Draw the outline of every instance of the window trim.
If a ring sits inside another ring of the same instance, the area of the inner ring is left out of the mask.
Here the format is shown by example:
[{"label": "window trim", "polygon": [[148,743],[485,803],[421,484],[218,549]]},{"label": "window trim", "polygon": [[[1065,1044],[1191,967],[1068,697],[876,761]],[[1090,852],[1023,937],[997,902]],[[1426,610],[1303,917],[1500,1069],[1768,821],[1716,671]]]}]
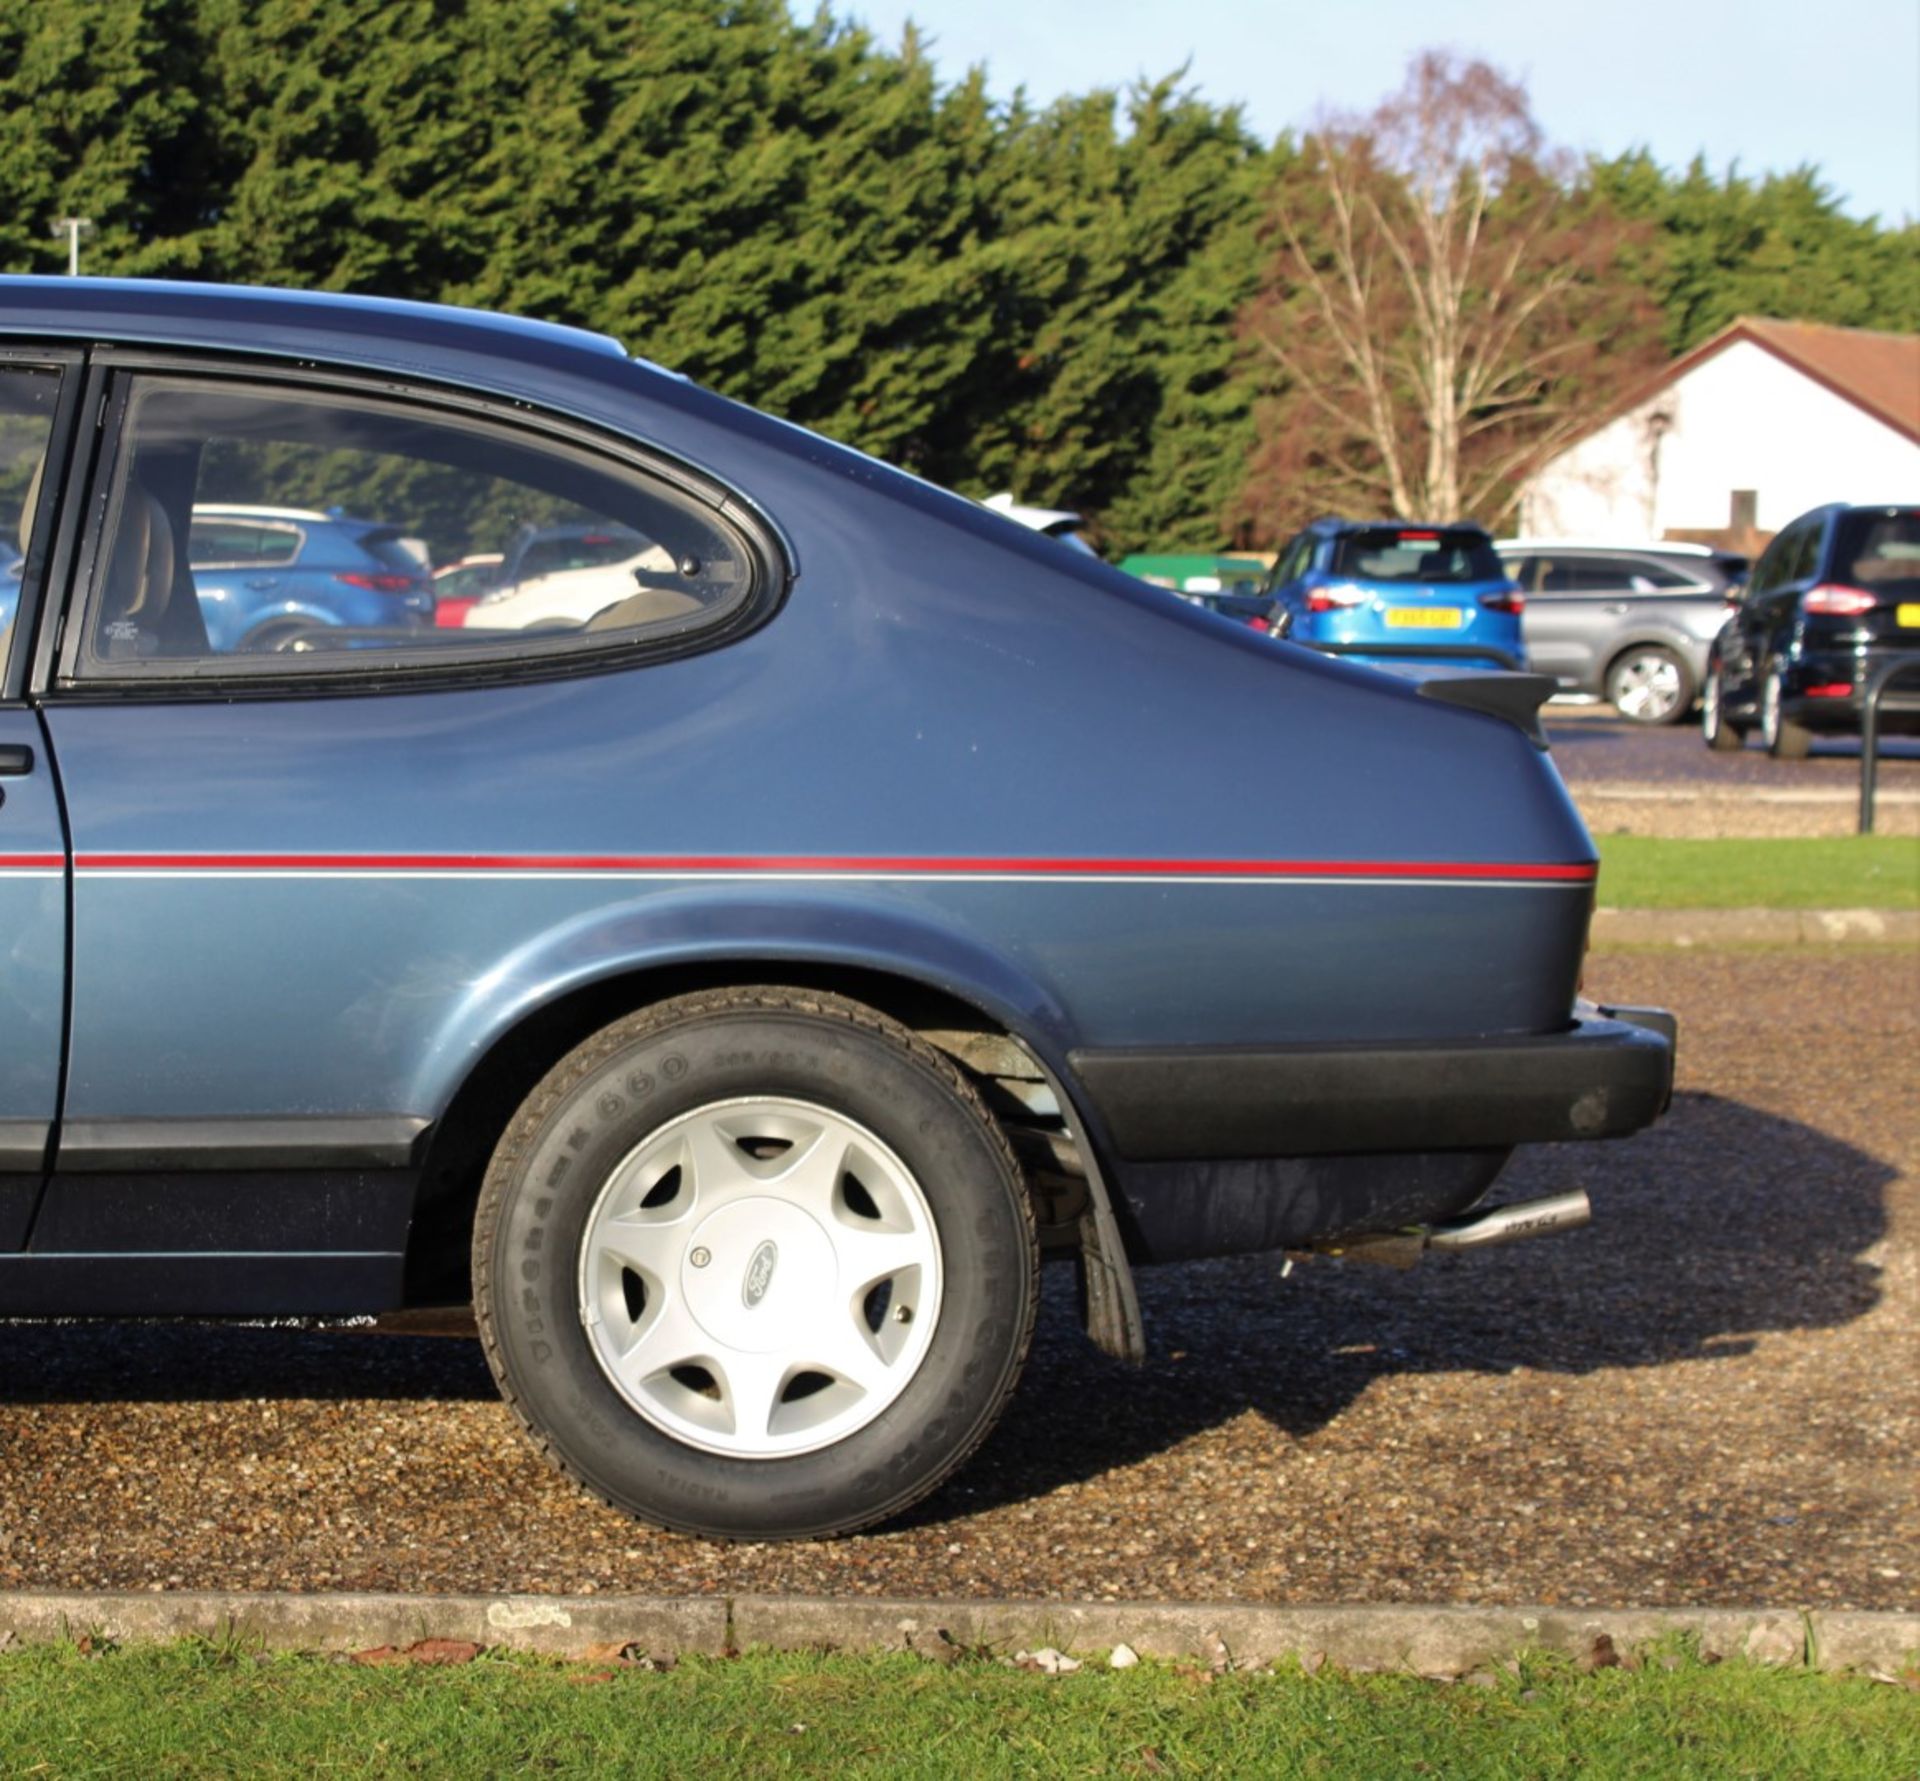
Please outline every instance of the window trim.
[{"label": "window trim", "polygon": [[[87,531],[77,542],[58,650],[37,655],[34,683],[59,702],[359,696],[571,678],[686,657],[733,642],[768,621],[783,603],[794,576],[794,554],[783,532],[759,506],[702,467],[562,411],[532,408],[523,400],[349,367],[290,367],[272,360],[101,345],[89,354],[88,402],[99,444],[86,488]],[[599,461],[601,469],[649,478],[711,515],[739,543],[749,582],[745,596],[718,618],[700,614],[628,634],[502,635],[502,654],[479,645],[472,656],[428,648],[377,652],[378,661],[301,658],[248,657],[246,670],[235,672],[234,657],[131,661],[104,675],[84,648],[118,509],[116,479],[129,443],[127,420],[131,395],[143,378],[232,387],[264,396],[328,396],[402,408],[417,417],[505,432],[527,446]]]},{"label": "window trim", "polygon": [[24,550],[13,624],[4,660],[0,660],[0,705],[22,704],[34,682],[33,670],[41,657],[41,635],[56,627],[45,621],[49,611],[57,615],[64,605],[55,591],[64,580],[66,543],[74,504],[66,498],[79,473],[75,452],[76,420],[82,408],[86,353],[72,345],[43,347],[15,341],[0,342],[0,370],[17,369],[51,371],[59,377],[33,534]]}]

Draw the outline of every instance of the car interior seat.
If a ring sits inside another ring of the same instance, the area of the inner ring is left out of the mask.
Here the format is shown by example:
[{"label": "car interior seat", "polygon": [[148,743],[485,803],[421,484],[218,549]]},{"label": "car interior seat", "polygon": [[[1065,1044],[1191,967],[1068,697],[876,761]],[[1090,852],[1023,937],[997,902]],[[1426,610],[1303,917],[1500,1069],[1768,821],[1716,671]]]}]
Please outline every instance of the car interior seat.
[{"label": "car interior seat", "polygon": [[168,646],[172,640],[167,622],[174,601],[179,556],[172,522],[159,498],[138,479],[127,484],[107,566],[105,584],[94,640],[94,654],[104,660],[142,659],[191,653],[190,647]]}]

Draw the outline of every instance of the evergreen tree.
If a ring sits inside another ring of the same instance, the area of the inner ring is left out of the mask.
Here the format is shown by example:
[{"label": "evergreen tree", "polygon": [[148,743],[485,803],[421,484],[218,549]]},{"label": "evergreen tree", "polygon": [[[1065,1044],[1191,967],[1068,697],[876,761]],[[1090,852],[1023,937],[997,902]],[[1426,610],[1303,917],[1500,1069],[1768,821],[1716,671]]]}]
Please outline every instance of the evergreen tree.
[{"label": "evergreen tree", "polygon": [[[66,250],[48,229],[62,215],[93,218],[85,270],[356,291],[496,307],[601,329],[717,388],[976,494],[1009,487],[1022,499],[1086,511],[1109,549],[1218,546],[1237,515],[1246,541],[1269,542],[1282,517],[1270,501],[1235,507],[1248,461],[1285,459],[1300,417],[1255,408],[1268,382],[1234,333],[1270,257],[1259,228],[1302,161],[1291,142],[1263,148],[1233,109],[1208,104],[1174,77],[1034,108],[991,101],[978,71],[942,84],[912,34],[892,48],[825,11],[797,20],[781,0],[126,0],[0,0],[0,269],[60,271]],[[1602,334],[1650,292],[1679,351],[1743,312],[1920,329],[1920,227],[1891,230],[1845,218],[1811,169],[1759,180],[1664,171],[1640,153],[1594,164],[1566,189],[1569,215],[1593,217],[1613,260],[1581,269]]]},{"label": "evergreen tree", "polygon": [[87,267],[138,274],[184,269],[169,244],[198,227],[211,189],[205,119],[192,49],[192,0],[0,0],[0,267],[15,271],[65,271],[67,247],[50,233],[50,224],[67,215],[90,218],[97,230],[85,248]]},{"label": "evergreen tree", "polygon": [[1655,296],[1665,316],[1665,343],[1673,354],[1690,350],[1743,314],[1908,332],[1920,330],[1920,223],[1893,230],[1846,216],[1813,167],[1752,181],[1732,170],[1717,180],[1699,158],[1682,174],[1667,173],[1643,150],[1590,164],[1586,178],[1595,194],[1621,214],[1650,224],[1654,235],[1622,268]]}]

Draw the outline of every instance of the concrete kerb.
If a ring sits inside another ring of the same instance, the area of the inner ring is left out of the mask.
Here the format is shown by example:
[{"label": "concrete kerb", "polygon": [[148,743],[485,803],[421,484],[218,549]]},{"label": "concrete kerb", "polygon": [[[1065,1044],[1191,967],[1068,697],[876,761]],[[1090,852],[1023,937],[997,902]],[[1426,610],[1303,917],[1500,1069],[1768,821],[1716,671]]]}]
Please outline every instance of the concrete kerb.
[{"label": "concrete kerb", "polygon": [[274,1649],[319,1652],[352,1652],[439,1638],[558,1656],[578,1656],[590,1647],[631,1644],[655,1654],[720,1654],[728,1649],[728,1606],[724,1598],[671,1598],[211,1592],[25,1592],[0,1593],[0,1644],[57,1640],[86,1634],[120,1644],[230,1635]]},{"label": "concrete kerb", "polygon": [[0,1646],[90,1635],[120,1644],[197,1637],[238,1637],[275,1649],[347,1653],[435,1638],[563,1657],[630,1646],[652,1656],[717,1655],[736,1650],[982,1650],[1005,1655],[1049,1646],[1098,1658],[1124,1642],[1142,1656],[1254,1667],[1292,1660],[1359,1671],[1399,1671],[1439,1678],[1458,1677],[1533,1649],[1587,1659],[1605,1639],[1622,1656],[1661,1639],[1690,1638],[1704,1656],[1897,1675],[1920,1667],[1920,1614],[1744,1609],[1582,1609],[1391,1605],[1281,1606],[1240,1603],[1093,1603],[973,1600],[947,1602],[752,1596],[700,1598],[77,1591],[0,1593]]}]

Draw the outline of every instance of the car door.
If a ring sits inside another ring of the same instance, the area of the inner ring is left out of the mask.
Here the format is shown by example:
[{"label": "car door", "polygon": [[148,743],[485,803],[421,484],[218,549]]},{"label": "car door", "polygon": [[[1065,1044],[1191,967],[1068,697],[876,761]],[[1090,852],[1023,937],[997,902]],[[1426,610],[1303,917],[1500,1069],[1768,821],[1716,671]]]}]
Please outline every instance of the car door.
[{"label": "car door", "polygon": [[1758,669],[1763,678],[1773,662],[1785,656],[1799,615],[1801,597],[1816,584],[1830,515],[1821,513],[1806,516],[1795,528],[1795,543],[1792,552],[1783,554],[1780,580],[1768,590],[1766,601],[1759,614],[1761,624]]},{"label": "car door", "polygon": [[26,661],[45,584],[76,368],[74,357],[0,350],[0,533],[21,552],[7,563],[0,587],[0,1257],[23,1246],[37,1203],[57,1112],[66,997],[67,845],[51,759],[38,717],[23,696]]},{"label": "car door", "polygon": [[1271,585],[1275,604],[1276,624],[1283,635],[1297,617],[1303,592],[1301,584],[1311,564],[1316,537],[1311,532],[1302,532],[1291,538],[1277,557]]},{"label": "car door", "polygon": [[[94,352],[100,459],[85,507],[95,526],[75,556],[73,600],[43,703],[73,837],[71,1038],[54,1163],[30,1241],[44,1305],[61,1303],[61,1269],[84,1270],[64,1302],[95,1312],[343,1312],[398,1304],[423,1136],[472,1062],[457,1033],[484,986],[512,976],[519,945],[632,890],[602,873],[543,869],[589,833],[635,848],[631,816],[581,764],[583,754],[664,749],[661,674],[685,684],[709,633],[745,608],[756,572],[732,522],[599,442],[529,417],[346,378],[232,370],[101,348]],[[672,545],[668,570],[630,579],[614,605],[580,623],[539,632],[316,625],[282,652],[224,651],[209,637],[187,548],[193,507],[246,500],[286,508],[396,511],[449,562],[500,544],[527,513],[629,524]],[[647,675],[649,726],[636,726],[634,673]]]},{"label": "car door", "polygon": [[1562,686],[1583,691],[1597,690],[1600,669],[1592,643],[1596,611],[1603,604],[1619,598],[1619,577],[1607,574],[1607,559],[1592,560],[1564,553],[1542,552],[1527,559],[1521,584],[1527,602],[1522,615],[1523,636],[1530,665],[1537,671],[1553,674]]},{"label": "car door", "polygon": [[1777,593],[1800,552],[1805,535],[1805,526],[1796,522],[1773,539],[1758,558],[1740,600],[1720,634],[1718,646],[1725,699],[1733,709],[1745,711],[1757,707],[1760,681],[1765,674],[1771,613],[1775,607]]}]

